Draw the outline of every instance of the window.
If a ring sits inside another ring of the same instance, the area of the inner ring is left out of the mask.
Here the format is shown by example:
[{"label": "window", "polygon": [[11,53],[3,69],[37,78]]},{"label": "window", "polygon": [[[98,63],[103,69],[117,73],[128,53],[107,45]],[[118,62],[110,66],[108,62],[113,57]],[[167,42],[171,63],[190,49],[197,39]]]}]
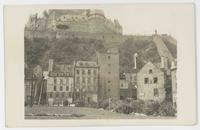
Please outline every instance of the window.
[{"label": "window", "polygon": [[60,91],[64,90],[63,89],[62,85],[61,87],[60,85]]},{"label": "window", "polygon": [[63,91],[62,96],[63,99],[65,97],[65,93]]},{"label": "window", "polygon": [[69,95],[70,99],[72,97],[72,93],[70,91]]},{"label": "window", "polygon": [[91,79],[92,78],[88,77],[88,83],[91,83]]},{"label": "window", "polygon": [[111,90],[112,89],[108,89],[109,93]]},{"label": "window", "polygon": [[60,84],[63,84],[63,79],[60,79]]},{"label": "window", "polygon": [[111,65],[112,64],[108,64],[109,68]]},{"label": "window", "polygon": [[152,74],[152,69],[149,69],[149,74]]},{"label": "window", "polygon": [[158,78],[156,77],[155,76],[153,80],[155,84],[156,83],[158,82]]},{"label": "window", "polygon": [[76,80],[76,82],[80,82],[80,77],[77,77]]},{"label": "window", "polygon": [[149,80],[148,78],[144,78],[144,84],[148,84]]},{"label": "window", "polygon": [[76,70],[76,73],[79,74],[80,73],[79,70]]},{"label": "window", "polygon": [[56,91],[56,86],[54,86],[54,91]]},{"label": "window", "polygon": [[110,57],[112,56],[108,56],[108,59],[112,58]]},{"label": "window", "polygon": [[69,91],[69,86],[66,86],[66,91]]},{"label": "window", "polygon": [[109,74],[111,74],[110,70],[108,73]]},{"label": "window", "polygon": [[59,97],[59,93],[56,93],[56,97]]},{"label": "window", "polygon": [[111,83],[110,79],[109,81],[108,79],[108,83]]},{"label": "window", "polygon": [[85,83],[85,77],[82,78],[82,83]]},{"label": "window", "polygon": [[50,96],[51,99],[52,97],[52,93],[51,92],[49,96]]},{"label": "window", "polygon": [[96,77],[94,77],[93,81],[94,79],[94,83],[96,83]]},{"label": "window", "polygon": [[88,70],[88,75],[92,74],[91,73],[91,70]]},{"label": "window", "polygon": [[82,74],[84,75],[85,74],[85,70],[82,70]]},{"label": "window", "polygon": [[57,81],[55,77],[54,79],[54,83],[55,85]]},{"label": "window", "polygon": [[158,90],[157,88],[154,88],[154,96],[158,97],[157,96],[159,95]]},{"label": "window", "polygon": [[96,70],[94,70],[94,74],[96,74]]}]

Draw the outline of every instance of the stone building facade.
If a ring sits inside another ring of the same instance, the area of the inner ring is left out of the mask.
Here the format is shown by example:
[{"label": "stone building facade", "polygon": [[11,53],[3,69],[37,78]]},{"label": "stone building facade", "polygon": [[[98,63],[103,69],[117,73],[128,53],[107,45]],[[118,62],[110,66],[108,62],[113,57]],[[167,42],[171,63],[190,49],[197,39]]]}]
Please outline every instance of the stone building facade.
[{"label": "stone building facade", "polygon": [[115,100],[119,100],[120,95],[119,82],[119,56],[118,49],[116,48],[111,48],[106,51],[108,52],[102,53],[98,53],[97,56],[97,62],[100,68],[99,71],[99,75],[100,85],[99,83],[100,90],[99,94],[100,100],[102,100],[106,99],[111,98]]},{"label": "stone building facade", "polygon": [[87,104],[87,103],[94,102],[98,103],[98,95],[99,73],[99,68],[96,62],[94,61],[77,61],[75,62],[74,71],[74,85],[75,83],[74,90],[74,101],[82,101]]},{"label": "stone building facade", "polygon": [[177,105],[177,70],[176,63],[174,62],[172,62],[171,71],[172,83],[171,81],[172,85],[171,84],[172,88],[172,99],[173,105],[176,109]]},{"label": "stone building facade", "polygon": [[120,78],[120,82],[119,80],[120,86],[119,84],[120,88],[120,100],[123,100],[129,97],[129,86],[130,84],[126,79],[124,75],[121,75]]},{"label": "stone building facade", "polygon": [[155,66],[152,62],[147,62],[143,67],[137,74],[137,98],[143,100],[143,101],[152,100],[160,102],[164,101],[165,99],[166,94],[165,89],[165,77],[164,73],[159,67]]},{"label": "stone building facade", "polygon": [[73,88],[74,84],[73,77],[68,74],[52,72],[50,72],[47,81],[47,97],[49,105],[56,105],[61,106],[66,103],[66,104],[71,103],[72,103],[73,92]]}]

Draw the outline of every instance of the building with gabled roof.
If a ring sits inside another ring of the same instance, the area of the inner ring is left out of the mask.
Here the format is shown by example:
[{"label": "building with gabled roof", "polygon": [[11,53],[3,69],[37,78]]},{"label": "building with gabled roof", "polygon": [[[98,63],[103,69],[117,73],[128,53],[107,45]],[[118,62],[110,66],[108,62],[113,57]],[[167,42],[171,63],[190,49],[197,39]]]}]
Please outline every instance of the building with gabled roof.
[{"label": "building with gabled roof", "polygon": [[161,102],[164,100],[165,100],[166,93],[165,90],[165,74],[161,69],[156,66],[151,62],[147,62],[137,74],[137,98],[143,100],[143,101],[148,100],[152,100],[156,101]]}]

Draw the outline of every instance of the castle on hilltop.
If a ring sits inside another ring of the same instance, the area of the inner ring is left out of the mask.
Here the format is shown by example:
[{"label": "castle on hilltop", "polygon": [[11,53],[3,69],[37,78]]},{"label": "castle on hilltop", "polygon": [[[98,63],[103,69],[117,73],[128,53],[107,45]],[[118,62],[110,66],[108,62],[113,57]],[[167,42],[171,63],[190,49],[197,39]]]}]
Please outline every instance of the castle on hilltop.
[{"label": "castle on hilltop", "polygon": [[[44,37],[54,38],[59,38],[74,37],[77,35],[85,37],[84,35],[89,35],[87,34],[95,35],[95,38],[101,34],[110,35],[122,35],[122,27],[116,19],[113,21],[110,19],[106,18],[103,11],[102,10],[94,9],[95,10],[87,9],[67,9],[69,10],[61,9],[51,9],[43,12],[43,17],[38,17],[38,14],[31,15],[25,27],[25,37],[40,37],[41,35]],[[107,36],[101,35],[101,36],[102,39]],[[38,32],[36,33],[33,32]]]}]

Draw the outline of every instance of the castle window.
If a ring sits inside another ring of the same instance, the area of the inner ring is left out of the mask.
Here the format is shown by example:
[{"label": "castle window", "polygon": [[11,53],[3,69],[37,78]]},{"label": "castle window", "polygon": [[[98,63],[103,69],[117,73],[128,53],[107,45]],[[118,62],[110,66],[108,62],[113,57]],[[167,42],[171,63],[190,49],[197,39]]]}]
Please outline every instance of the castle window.
[{"label": "castle window", "polygon": [[80,73],[79,70],[76,70],[76,73],[79,74]]},{"label": "castle window", "polygon": [[108,64],[109,68],[111,65],[112,64]]},{"label": "castle window", "polygon": [[154,83],[157,83],[158,82],[158,78],[156,77],[154,77],[153,81],[154,79]]},{"label": "castle window", "polygon": [[109,93],[111,90],[112,89],[108,89]]},{"label": "castle window", "polygon": [[144,84],[148,84],[149,80],[148,78],[144,78]]},{"label": "castle window", "polygon": [[156,98],[159,94],[158,89],[156,88],[154,88],[154,95]]},{"label": "castle window", "polygon": [[56,93],[56,97],[59,97],[59,93]]},{"label": "castle window", "polygon": [[110,79],[109,81],[108,79],[108,83],[111,83]]},{"label": "castle window", "polygon": [[111,74],[110,70],[108,73],[109,74]]},{"label": "castle window", "polygon": [[110,57],[112,56],[108,56],[108,59],[112,58]]},{"label": "castle window", "polygon": [[54,91],[56,91],[56,86],[54,86]]},{"label": "castle window", "polygon": [[149,69],[149,74],[152,74],[153,73],[152,69]]},{"label": "castle window", "polygon": [[62,85],[61,87],[60,85],[60,91],[64,90],[63,89]]}]

